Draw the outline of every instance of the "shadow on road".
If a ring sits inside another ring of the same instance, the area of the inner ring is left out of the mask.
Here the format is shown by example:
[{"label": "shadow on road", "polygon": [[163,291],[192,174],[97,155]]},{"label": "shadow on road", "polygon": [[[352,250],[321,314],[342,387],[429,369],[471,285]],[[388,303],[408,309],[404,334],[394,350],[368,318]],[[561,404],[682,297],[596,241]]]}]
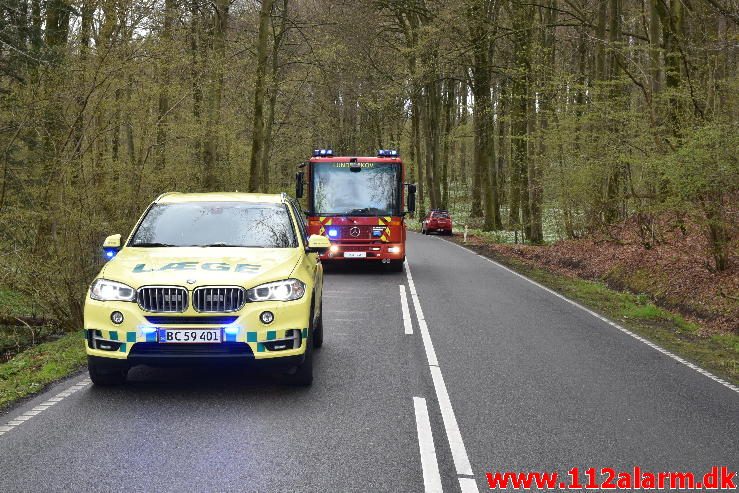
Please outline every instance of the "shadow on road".
[{"label": "shadow on road", "polygon": [[323,263],[325,273],[331,275],[358,275],[362,276],[367,275],[375,276],[382,275],[398,275],[403,273],[393,272],[389,271],[386,265],[382,264],[378,261],[371,262],[353,261],[332,261]]},{"label": "shadow on road", "polygon": [[[166,402],[171,398],[191,400],[205,400],[220,396],[234,396],[267,398],[277,396],[284,397],[306,395],[311,392],[311,388],[293,386],[285,375],[276,370],[259,369],[233,365],[204,365],[192,367],[174,367],[156,368],[145,366],[134,367],[129,372],[128,380],[124,385],[115,387],[99,387],[94,385],[91,389],[92,395],[108,397],[118,395],[127,398],[141,398],[146,399],[152,397]],[[319,369],[321,365],[321,356],[319,351],[314,354],[314,365]]]}]

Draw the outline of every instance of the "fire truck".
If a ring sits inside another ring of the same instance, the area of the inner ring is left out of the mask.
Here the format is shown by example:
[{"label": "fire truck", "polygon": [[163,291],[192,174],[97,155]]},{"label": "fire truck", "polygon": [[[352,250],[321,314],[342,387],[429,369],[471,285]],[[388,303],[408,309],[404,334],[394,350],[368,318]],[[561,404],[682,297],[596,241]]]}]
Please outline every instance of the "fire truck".
[{"label": "fire truck", "polygon": [[358,261],[383,263],[390,271],[403,271],[406,235],[405,215],[415,210],[415,185],[404,182],[404,167],[397,150],[380,150],[374,157],[357,157],[335,156],[330,148],[314,150],[311,160],[300,165],[296,178],[296,197],[301,198],[305,193],[307,200],[307,212],[308,234],[318,234],[328,237],[332,244],[329,250],[320,256],[323,261]]}]

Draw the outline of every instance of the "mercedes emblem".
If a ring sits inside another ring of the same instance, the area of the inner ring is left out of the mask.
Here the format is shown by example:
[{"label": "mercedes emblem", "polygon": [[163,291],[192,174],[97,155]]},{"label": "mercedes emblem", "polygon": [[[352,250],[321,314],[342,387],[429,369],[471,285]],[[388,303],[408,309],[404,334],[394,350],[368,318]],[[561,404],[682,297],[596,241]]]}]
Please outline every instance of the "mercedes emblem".
[{"label": "mercedes emblem", "polygon": [[359,236],[360,232],[360,230],[358,227],[354,226],[349,231],[350,235],[355,238]]}]

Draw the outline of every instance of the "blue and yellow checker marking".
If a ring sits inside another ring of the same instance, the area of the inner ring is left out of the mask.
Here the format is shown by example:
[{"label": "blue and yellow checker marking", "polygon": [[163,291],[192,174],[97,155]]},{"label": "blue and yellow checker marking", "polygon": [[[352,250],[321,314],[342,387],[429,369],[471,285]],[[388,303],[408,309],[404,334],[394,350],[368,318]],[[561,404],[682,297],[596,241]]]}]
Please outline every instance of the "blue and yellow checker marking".
[{"label": "blue and yellow checker marking", "polygon": [[[255,331],[248,331],[237,334],[231,334],[224,332],[224,342],[246,342],[253,346],[256,342],[256,352],[264,352],[266,349],[263,343],[277,339],[282,339],[287,337],[287,331],[296,329],[289,329],[271,330],[263,331],[259,332]],[[127,353],[129,343],[144,342],[157,342],[157,335],[156,331],[147,333],[135,331],[123,331],[100,329],[89,329],[92,330],[99,330],[102,338],[114,341],[121,342],[119,352]],[[301,335],[303,339],[307,338],[308,332],[308,328],[301,328]]]}]

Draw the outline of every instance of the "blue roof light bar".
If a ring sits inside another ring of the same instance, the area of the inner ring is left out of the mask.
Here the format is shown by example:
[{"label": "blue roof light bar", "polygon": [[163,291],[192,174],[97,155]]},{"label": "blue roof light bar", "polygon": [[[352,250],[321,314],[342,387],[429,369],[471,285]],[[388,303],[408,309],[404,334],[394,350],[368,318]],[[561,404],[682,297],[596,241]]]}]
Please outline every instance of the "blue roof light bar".
[{"label": "blue roof light bar", "polygon": [[312,156],[315,157],[333,157],[333,150],[331,149],[315,149]]},{"label": "blue roof light bar", "polygon": [[378,157],[386,157],[395,158],[399,157],[399,151],[395,150],[385,149],[381,149],[377,152]]}]

